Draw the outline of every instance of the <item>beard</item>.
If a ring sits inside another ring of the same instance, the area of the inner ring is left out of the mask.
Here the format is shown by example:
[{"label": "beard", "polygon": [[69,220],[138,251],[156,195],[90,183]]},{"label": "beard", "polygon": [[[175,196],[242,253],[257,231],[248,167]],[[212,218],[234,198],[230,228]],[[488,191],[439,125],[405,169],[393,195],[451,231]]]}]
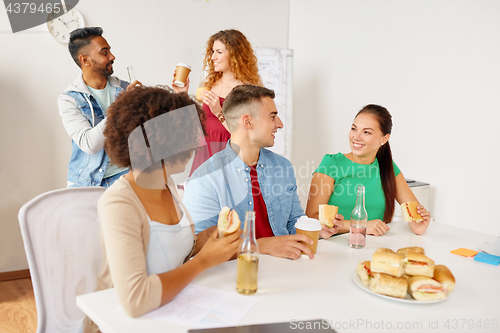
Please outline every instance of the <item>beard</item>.
[{"label": "beard", "polygon": [[94,66],[94,72],[95,72],[102,76],[107,77],[113,74],[113,72],[114,72],[112,67],[108,67],[108,65],[111,65],[115,62],[113,61],[112,61],[104,66],[106,67],[99,67],[97,63],[93,60],[91,60]]}]

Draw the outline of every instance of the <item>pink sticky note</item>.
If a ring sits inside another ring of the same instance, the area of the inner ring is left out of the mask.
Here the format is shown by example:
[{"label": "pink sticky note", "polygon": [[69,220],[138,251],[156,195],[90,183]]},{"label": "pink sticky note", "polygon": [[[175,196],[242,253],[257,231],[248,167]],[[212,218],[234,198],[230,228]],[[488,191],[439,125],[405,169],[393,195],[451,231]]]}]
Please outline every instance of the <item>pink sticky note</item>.
[{"label": "pink sticky note", "polygon": [[457,249],[450,252],[452,253],[467,257],[473,257],[479,252],[473,250],[462,248],[458,248],[460,249]]}]

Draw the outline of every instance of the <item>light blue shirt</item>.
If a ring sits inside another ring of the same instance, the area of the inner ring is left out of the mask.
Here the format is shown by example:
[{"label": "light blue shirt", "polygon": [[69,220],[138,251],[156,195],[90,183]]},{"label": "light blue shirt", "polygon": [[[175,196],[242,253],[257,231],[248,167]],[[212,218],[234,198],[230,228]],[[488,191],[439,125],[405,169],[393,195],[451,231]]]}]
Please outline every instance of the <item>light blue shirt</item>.
[{"label": "light blue shirt", "polygon": [[[190,213],[198,233],[213,225],[217,225],[218,217],[221,208],[225,206],[235,209],[242,222],[241,227],[244,227],[245,212],[254,209],[250,173],[250,168],[237,155],[228,142],[224,150],[215,154],[195,171],[190,178],[182,201]],[[262,147],[259,154],[257,168],[258,181],[267,210],[270,225],[275,236],[295,234],[295,222],[299,217],[304,215],[297,193],[296,181],[292,164],[285,158]]]},{"label": "light blue shirt", "polygon": [[104,89],[95,89],[89,86],[87,86],[92,95],[95,97],[102,109],[105,116],[106,116],[108,108],[115,99],[109,81],[108,81]]},{"label": "light blue shirt", "polygon": [[[111,88],[109,81],[108,81],[105,88],[101,90],[92,88],[89,86],[87,86],[93,97],[95,97],[101,107],[103,112],[106,117],[107,113],[107,110],[114,101],[115,97]],[[113,164],[108,160],[107,168],[106,169],[103,178],[107,178],[127,170],[129,168],[121,168]]]}]

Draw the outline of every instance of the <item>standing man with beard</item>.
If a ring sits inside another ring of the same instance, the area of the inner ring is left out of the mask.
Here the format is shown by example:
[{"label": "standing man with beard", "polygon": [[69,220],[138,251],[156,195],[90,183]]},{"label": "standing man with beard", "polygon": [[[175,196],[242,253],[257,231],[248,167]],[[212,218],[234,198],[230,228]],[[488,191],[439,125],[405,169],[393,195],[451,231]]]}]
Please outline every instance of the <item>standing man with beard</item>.
[{"label": "standing man with beard", "polygon": [[137,81],[130,84],[111,75],[113,71],[114,56],[108,43],[102,36],[103,30],[99,27],[88,27],[73,31],[70,36],[69,51],[76,64],[81,68],[82,72],[58,99],[58,108],[64,126],[72,141],[72,153],[69,164],[68,175],[68,187],[100,186],[108,187],[117,179],[128,172],[128,168],[121,168],[111,164],[108,157],[103,148],[105,139],[103,132],[107,123],[106,114],[108,108],[115,99],[119,93],[141,83]]}]

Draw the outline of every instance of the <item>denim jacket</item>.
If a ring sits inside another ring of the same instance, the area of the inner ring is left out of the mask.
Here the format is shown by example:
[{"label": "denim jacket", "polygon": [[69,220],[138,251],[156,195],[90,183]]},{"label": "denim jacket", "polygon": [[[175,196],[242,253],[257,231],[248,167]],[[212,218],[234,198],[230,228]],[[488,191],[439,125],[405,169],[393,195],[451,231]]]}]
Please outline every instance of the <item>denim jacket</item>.
[{"label": "denim jacket", "polygon": [[[69,164],[68,173],[68,181],[78,186],[100,186],[107,167],[108,157],[103,148],[104,142],[104,137],[103,133],[106,123],[104,112],[98,102],[90,92],[81,75],[70,85],[69,85],[64,93],[59,96],[58,101],[59,112],[61,116],[63,124],[72,141],[72,152]],[[108,79],[115,98],[128,86],[128,82],[122,81],[115,77],[110,76]]]},{"label": "denim jacket", "polygon": [[[221,208],[225,206],[235,209],[242,222],[241,227],[244,227],[245,212],[254,209],[250,173],[250,169],[237,155],[228,142],[224,150],[214,155],[197,169],[190,178],[184,195],[183,202],[190,213],[193,219],[197,233],[202,231],[213,225],[217,225],[218,217]],[[296,181],[292,164],[285,158],[266,149],[261,148],[257,168],[258,181],[267,209],[270,225],[275,236],[295,234],[295,221],[304,214],[297,193]]]}]

